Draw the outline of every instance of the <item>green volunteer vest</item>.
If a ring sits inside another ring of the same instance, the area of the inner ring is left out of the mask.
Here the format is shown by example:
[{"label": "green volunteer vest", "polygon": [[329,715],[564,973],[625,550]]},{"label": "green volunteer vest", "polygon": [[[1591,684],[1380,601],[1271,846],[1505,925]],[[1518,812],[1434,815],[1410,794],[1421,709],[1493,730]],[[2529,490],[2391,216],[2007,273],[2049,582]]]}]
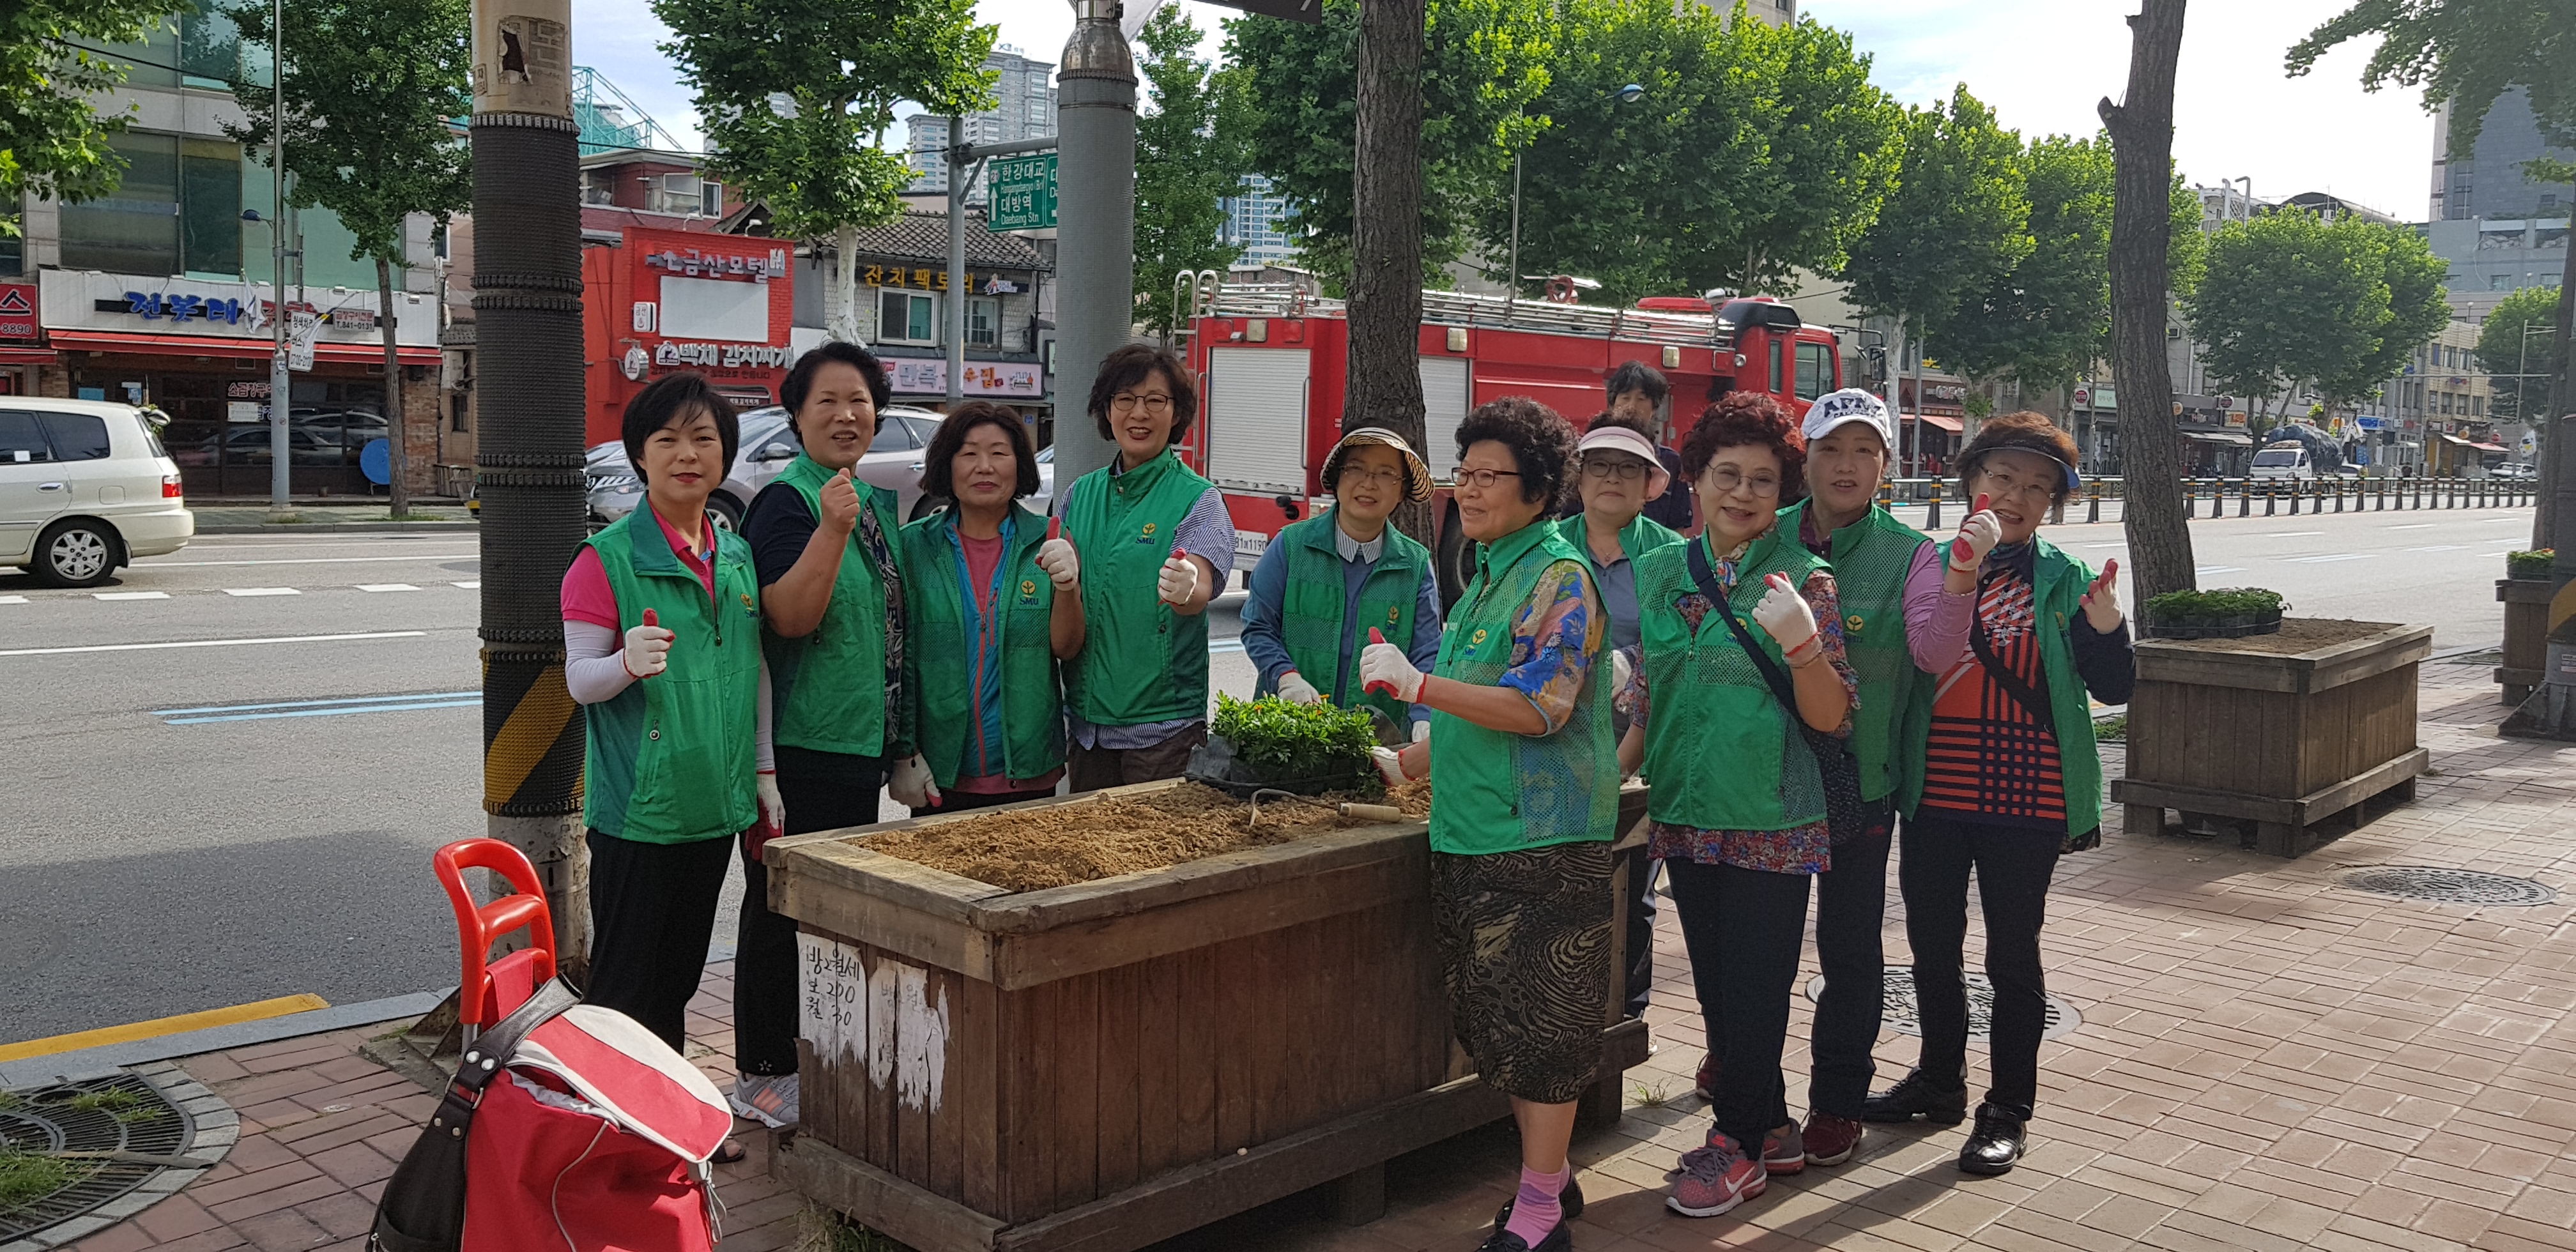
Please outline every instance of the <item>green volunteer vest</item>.
[{"label": "green volunteer vest", "polygon": [[[956,538],[954,510],[941,510],[904,527],[901,533],[904,567],[911,582],[907,596],[906,683],[914,705],[917,746],[940,787],[953,787],[962,770],[970,735],[981,733],[974,723],[975,646],[966,629],[964,560]],[[1016,505],[1007,529],[995,613],[999,621],[1000,689],[1003,749],[1001,772],[1013,779],[1037,779],[1064,764],[1064,729],[1058,667],[1049,634],[1055,585],[1033,561],[1046,534],[1046,518]]]},{"label": "green volunteer vest", "polygon": [[[2069,838],[2095,831],[2100,825],[2102,774],[2088,693],[2074,666],[2070,633],[2081,610],[2078,604],[2096,573],[2046,540],[2034,536],[2035,620],[2039,626],[2043,669],[2048,685],[2060,757]],[[1908,712],[1907,742],[1927,743],[1931,699],[1917,701]],[[1903,810],[1911,818],[1920,798],[1919,770]]]},{"label": "green volunteer vest", "polygon": [[[1620,780],[1607,698],[1597,698],[1606,681],[1585,681],[1569,719],[1553,734],[1535,737],[1495,731],[1435,709],[1431,719],[1431,848],[1443,853],[1479,855],[1614,838]],[[1511,664],[1513,619],[1532,596],[1543,573],[1559,561],[1589,568],[1553,526],[1539,521],[1478,550],[1478,569],[1445,623],[1437,675],[1463,683],[1494,686]]]},{"label": "green volunteer vest", "polygon": [[[1875,505],[1861,519],[1832,532],[1830,558],[1840,603],[1848,659],[1859,681],[1860,706],[1854,715],[1852,745],[1857,758],[1862,799],[1875,802],[1893,795],[1909,806],[1920,793],[1926,740],[1904,737],[1913,706],[1930,700],[1932,677],[1916,668],[1909,649],[1904,611],[1904,584],[1914,557],[1928,538]],[[1803,502],[1781,511],[1777,530],[1792,539],[1801,535],[1806,512]]]},{"label": "green volunteer vest", "polygon": [[[776,745],[860,756],[879,756],[888,753],[885,657],[885,627],[888,592],[854,525],[847,539],[829,602],[816,629],[802,638],[786,638],[764,628],[763,647],[770,662],[773,697],[773,740]],[[795,490],[818,521],[822,518],[818,492],[836,473],[801,453],[775,479]],[[881,532],[893,543],[899,534],[894,492],[861,484],[862,507],[876,513]]]},{"label": "green volunteer vest", "polygon": [[760,647],[759,589],[747,541],[728,531],[715,530],[715,597],[671,548],[648,507],[635,510],[585,541],[598,555],[618,605],[620,633],[641,623],[648,608],[674,636],[665,672],[633,683],[609,701],[588,706],[584,816],[588,827],[621,838],[663,845],[731,837],[754,823]]},{"label": "green volunteer vest", "polygon": [[[1698,829],[1765,831],[1790,829],[1826,820],[1827,808],[1818,765],[1784,709],[1720,613],[1711,610],[1694,634],[1676,603],[1696,591],[1685,544],[1662,547],[1641,560],[1638,575],[1643,661],[1650,693],[1643,771],[1653,784],[1649,807],[1655,820]],[[1796,586],[1827,565],[1776,527],[1749,545],[1729,601],[1751,637],[1785,673],[1788,667],[1777,645],[1751,618],[1770,573],[1786,573]]]},{"label": "green volunteer vest", "polygon": [[[1655,549],[1684,541],[1684,536],[1641,513],[1617,533],[1623,554],[1633,563]],[[1567,542],[1589,561],[1588,535],[1582,513],[1576,513],[1553,523]]]},{"label": "green volunteer vest", "polygon": [[1430,557],[1426,547],[1388,526],[1379,558],[1363,581],[1356,602],[1345,601],[1344,563],[1337,547],[1335,511],[1283,527],[1273,542],[1283,548],[1286,578],[1280,633],[1297,671],[1327,697],[1347,707],[1377,707],[1400,728],[1407,725],[1411,707],[1385,694],[1362,692],[1354,680],[1345,692],[1346,676],[1340,671],[1341,647],[1349,613],[1357,616],[1356,641],[1365,646],[1367,629],[1377,628],[1388,642],[1410,649],[1421,585]]},{"label": "green volunteer vest", "polygon": [[1114,476],[1106,466],[1077,480],[1063,529],[1081,559],[1087,636],[1092,641],[1066,675],[1066,707],[1094,726],[1119,726],[1205,718],[1208,699],[1208,627],[1206,614],[1181,615],[1160,601],[1158,590],[1160,568],[1173,551],[1176,531],[1211,484],[1167,451],[1141,466]]}]

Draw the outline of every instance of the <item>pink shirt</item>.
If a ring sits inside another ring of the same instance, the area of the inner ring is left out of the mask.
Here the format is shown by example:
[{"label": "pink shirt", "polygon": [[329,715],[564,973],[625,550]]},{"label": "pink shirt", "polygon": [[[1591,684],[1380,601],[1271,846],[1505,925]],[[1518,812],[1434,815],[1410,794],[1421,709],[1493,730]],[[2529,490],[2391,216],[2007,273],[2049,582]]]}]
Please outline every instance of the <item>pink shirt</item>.
[{"label": "pink shirt", "polygon": [[1917,668],[1929,673],[1943,674],[1969,652],[1968,635],[1978,595],[1974,590],[1953,595],[1944,589],[1948,541],[1935,539],[1921,545],[1911,563],[1905,585],[1904,608],[1909,649]]},{"label": "pink shirt", "polygon": [[[616,630],[621,628],[618,608],[612,588],[595,549],[585,544],[578,552],[563,581],[560,594],[562,620],[586,622]],[[706,585],[712,603],[715,593],[711,557],[713,549],[713,521],[708,521],[704,532],[710,540],[709,552],[703,555],[691,549],[685,539],[666,521],[657,514],[652,515],[675,555]]]}]

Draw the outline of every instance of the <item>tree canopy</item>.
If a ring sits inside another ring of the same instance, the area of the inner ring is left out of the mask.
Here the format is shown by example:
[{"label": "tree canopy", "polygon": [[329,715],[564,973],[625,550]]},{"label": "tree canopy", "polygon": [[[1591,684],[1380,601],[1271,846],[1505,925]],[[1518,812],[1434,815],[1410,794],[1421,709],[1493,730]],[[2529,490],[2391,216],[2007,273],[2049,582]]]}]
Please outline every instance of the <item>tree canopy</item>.
[{"label": "tree canopy", "polygon": [[113,194],[126,168],[108,146],[107,136],[125,129],[129,116],[100,114],[93,99],[123,84],[127,69],[119,59],[82,46],[139,43],[152,31],[175,23],[175,15],[190,8],[186,0],[14,0],[0,7],[0,235],[18,235],[17,207],[25,193],[66,202],[86,201]]},{"label": "tree canopy", "polygon": [[1135,287],[1145,323],[1160,335],[1172,330],[1171,294],[1177,275],[1209,268],[1224,271],[1244,250],[1221,239],[1225,218],[1219,198],[1238,194],[1250,161],[1243,134],[1248,120],[1240,70],[1215,71],[1195,54],[1201,33],[1179,4],[1160,7],[1138,36],[1147,54],[1139,65],[1150,106],[1137,121]]},{"label": "tree canopy", "polygon": [[2576,6],[2561,0],[2359,0],[2344,12],[2319,26],[2286,54],[2286,70],[2294,78],[2311,72],[2320,56],[2345,42],[2375,34],[2382,39],[2361,74],[2365,89],[2376,91],[2389,84],[2421,89],[2427,111],[2450,105],[2450,143],[2453,151],[2472,151],[2492,104],[2509,91],[2523,90],[2544,131],[2561,146],[2576,146],[2576,75],[2567,68],[2576,62]]},{"label": "tree canopy", "polygon": [[2205,276],[2183,305],[2205,347],[2205,362],[2213,386],[2286,405],[2301,389],[2313,390],[2330,403],[2357,402],[2400,373],[2411,354],[2441,329],[2450,317],[2444,286],[2447,267],[2414,231],[2347,215],[2330,222],[2307,211],[2285,210],[2226,224],[2210,241]]},{"label": "tree canopy", "polygon": [[[2547,367],[2556,346],[2554,337],[2560,293],[2553,287],[2526,287],[2507,296],[2486,316],[2475,349],[2481,369],[2493,376],[2489,414],[2500,420],[2529,421],[2548,394]],[[2537,377],[2513,377],[2526,373]]]},{"label": "tree canopy", "polygon": [[1896,188],[1852,250],[1846,272],[1853,302],[1869,313],[1898,317],[1934,343],[1951,333],[1972,295],[1990,292],[2034,251],[2028,173],[2019,136],[2000,126],[1991,110],[1961,85],[1949,101],[1910,111]]}]

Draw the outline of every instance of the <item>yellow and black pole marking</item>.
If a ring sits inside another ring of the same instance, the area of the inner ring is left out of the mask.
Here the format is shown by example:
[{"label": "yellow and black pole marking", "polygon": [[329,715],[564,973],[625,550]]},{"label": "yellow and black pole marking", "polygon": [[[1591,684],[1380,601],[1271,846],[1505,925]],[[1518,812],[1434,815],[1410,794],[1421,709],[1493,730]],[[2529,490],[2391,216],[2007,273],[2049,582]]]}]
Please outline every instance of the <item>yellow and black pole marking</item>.
[{"label": "yellow and black pole marking", "polygon": [[562,657],[507,657],[495,665],[496,649],[485,649],[485,750],[484,807],[489,814],[506,817],[558,815],[579,810],[582,799],[584,725],[579,709],[566,688]]}]

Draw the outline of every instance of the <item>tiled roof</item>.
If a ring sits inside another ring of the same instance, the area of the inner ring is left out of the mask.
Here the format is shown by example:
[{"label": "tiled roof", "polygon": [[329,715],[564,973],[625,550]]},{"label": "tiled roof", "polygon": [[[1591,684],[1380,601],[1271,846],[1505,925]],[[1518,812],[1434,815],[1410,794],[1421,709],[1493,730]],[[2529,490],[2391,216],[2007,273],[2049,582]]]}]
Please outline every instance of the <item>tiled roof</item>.
[{"label": "tiled roof", "polygon": [[[948,254],[947,218],[944,212],[906,212],[892,224],[857,231],[859,256],[894,258],[944,264]],[[969,266],[1045,271],[1052,269],[1043,255],[1027,241],[1015,235],[996,234],[986,229],[980,215],[970,213],[963,222],[966,258]],[[831,238],[816,241],[819,247],[831,245]]]}]

